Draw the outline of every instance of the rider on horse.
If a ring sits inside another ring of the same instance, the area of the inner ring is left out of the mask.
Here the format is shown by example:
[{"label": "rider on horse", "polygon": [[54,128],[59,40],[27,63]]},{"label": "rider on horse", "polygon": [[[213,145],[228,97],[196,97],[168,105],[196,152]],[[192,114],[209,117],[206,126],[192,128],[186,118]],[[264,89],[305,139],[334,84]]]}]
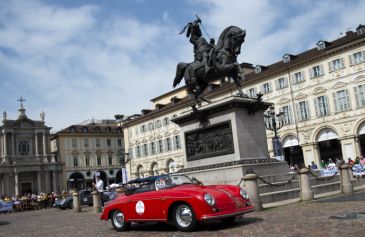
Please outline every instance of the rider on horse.
[{"label": "rider on horse", "polygon": [[208,43],[204,37],[202,37],[202,33],[200,29],[199,24],[201,24],[201,20],[198,16],[197,18],[193,23],[189,22],[183,29],[180,33],[180,34],[184,33],[185,29],[187,28],[186,38],[187,37],[191,36],[190,37],[189,41],[194,45],[194,62],[198,62],[197,67],[201,66],[201,63],[203,63],[205,70],[206,74],[209,70],[209,62],[210,54],[213,48],[214,48],[214,44],[212,44]]}]

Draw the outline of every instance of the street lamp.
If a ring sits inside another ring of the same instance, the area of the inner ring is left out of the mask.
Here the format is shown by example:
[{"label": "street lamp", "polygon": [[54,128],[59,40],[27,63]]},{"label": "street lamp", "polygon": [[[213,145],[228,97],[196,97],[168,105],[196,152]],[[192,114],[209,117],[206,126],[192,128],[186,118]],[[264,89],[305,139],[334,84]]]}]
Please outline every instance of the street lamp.
[{"label": "street lamp", "polygon": [[129,153],[125,153],[123,149],[118,151],[117,155],[119,162],[119,163],[121,166],[121,171],[122,185],[127,184],[127,178],[126,163],[130,162]]},{"label": "street lamp", "polygon": [[272,139],[273,146],[274,152],[274,156],[281,159],[282,155],[281,146],[279,137],[277,133],[277,131],[283,127],[284,123],[284,112],[281,112],[275,115],[275,112],[273,104],[269,109],[264,115],[264,120],[266,129],[273,131],[274,131],[274,136]]}]

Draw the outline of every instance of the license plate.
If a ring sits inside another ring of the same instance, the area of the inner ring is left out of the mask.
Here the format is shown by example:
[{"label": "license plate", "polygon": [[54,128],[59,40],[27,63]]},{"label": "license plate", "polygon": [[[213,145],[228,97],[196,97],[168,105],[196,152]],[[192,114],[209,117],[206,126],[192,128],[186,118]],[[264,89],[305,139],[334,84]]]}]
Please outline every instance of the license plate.
[{"label": "license plate", "polygon": [[87,198],[84,198],[84,202],[87,202]]}]

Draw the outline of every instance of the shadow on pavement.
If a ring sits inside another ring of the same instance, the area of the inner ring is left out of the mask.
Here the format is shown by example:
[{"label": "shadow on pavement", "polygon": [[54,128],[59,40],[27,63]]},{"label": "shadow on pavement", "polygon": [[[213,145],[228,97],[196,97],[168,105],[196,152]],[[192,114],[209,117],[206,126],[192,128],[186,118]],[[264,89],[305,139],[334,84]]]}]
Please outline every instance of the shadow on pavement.
[{"label": "shadow on pavement", "polygon": [[338,202],[355,201],[365,201],[365,192],[360,192],[362,193],[356,193],[344,195],[334,197],[324,198],[316,201],[321,203],[330,202]]},{"label": "shadow on pavement", "polygon": [[[227,229],[232,228],[237,228],[241,226],[252,224],[263,221],[263,218],[249,217],[237,217],[235,221],[235,222],[228,224],[224,224],[221,222],[217,220],[218,221],[212,221],[201,223],[194,232],[205,231],[209,230],[210,231],[215,231]],[[164,223],[159,223],[153,222],[155,223],[133,223],[130,231],[141,232],[139,231],[158,232],[176,232],[178,231],[175,226],[170,224]]]},{"label": "shadow on pavement", "polygon": [[0,226],[9,225],[11,223],[9,222],[5,222],[7,221],[3,222],[0,222]]}]

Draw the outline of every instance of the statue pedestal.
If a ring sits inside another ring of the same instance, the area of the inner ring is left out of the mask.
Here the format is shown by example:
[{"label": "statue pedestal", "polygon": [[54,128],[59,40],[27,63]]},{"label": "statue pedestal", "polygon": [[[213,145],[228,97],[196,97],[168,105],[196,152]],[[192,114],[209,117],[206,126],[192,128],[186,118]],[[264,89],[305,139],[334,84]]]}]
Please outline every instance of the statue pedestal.
[{"label": "statue pedestal", "polygon": [[268,158],[267,140],[264,123],[263,112],[272,104],[265,102],[258,102],[254,99],[250,98],[235,97],[231,96],[223,99],[182,114],[178,117],[172,120],[181,127],[182,146],[184,149],[184,168],[181,172],[197,178],[205,184],[223,183],[238,184],[248,169],[252,169],[259,175],[265,175],[287,173],[288,169],[287,163]]}]

